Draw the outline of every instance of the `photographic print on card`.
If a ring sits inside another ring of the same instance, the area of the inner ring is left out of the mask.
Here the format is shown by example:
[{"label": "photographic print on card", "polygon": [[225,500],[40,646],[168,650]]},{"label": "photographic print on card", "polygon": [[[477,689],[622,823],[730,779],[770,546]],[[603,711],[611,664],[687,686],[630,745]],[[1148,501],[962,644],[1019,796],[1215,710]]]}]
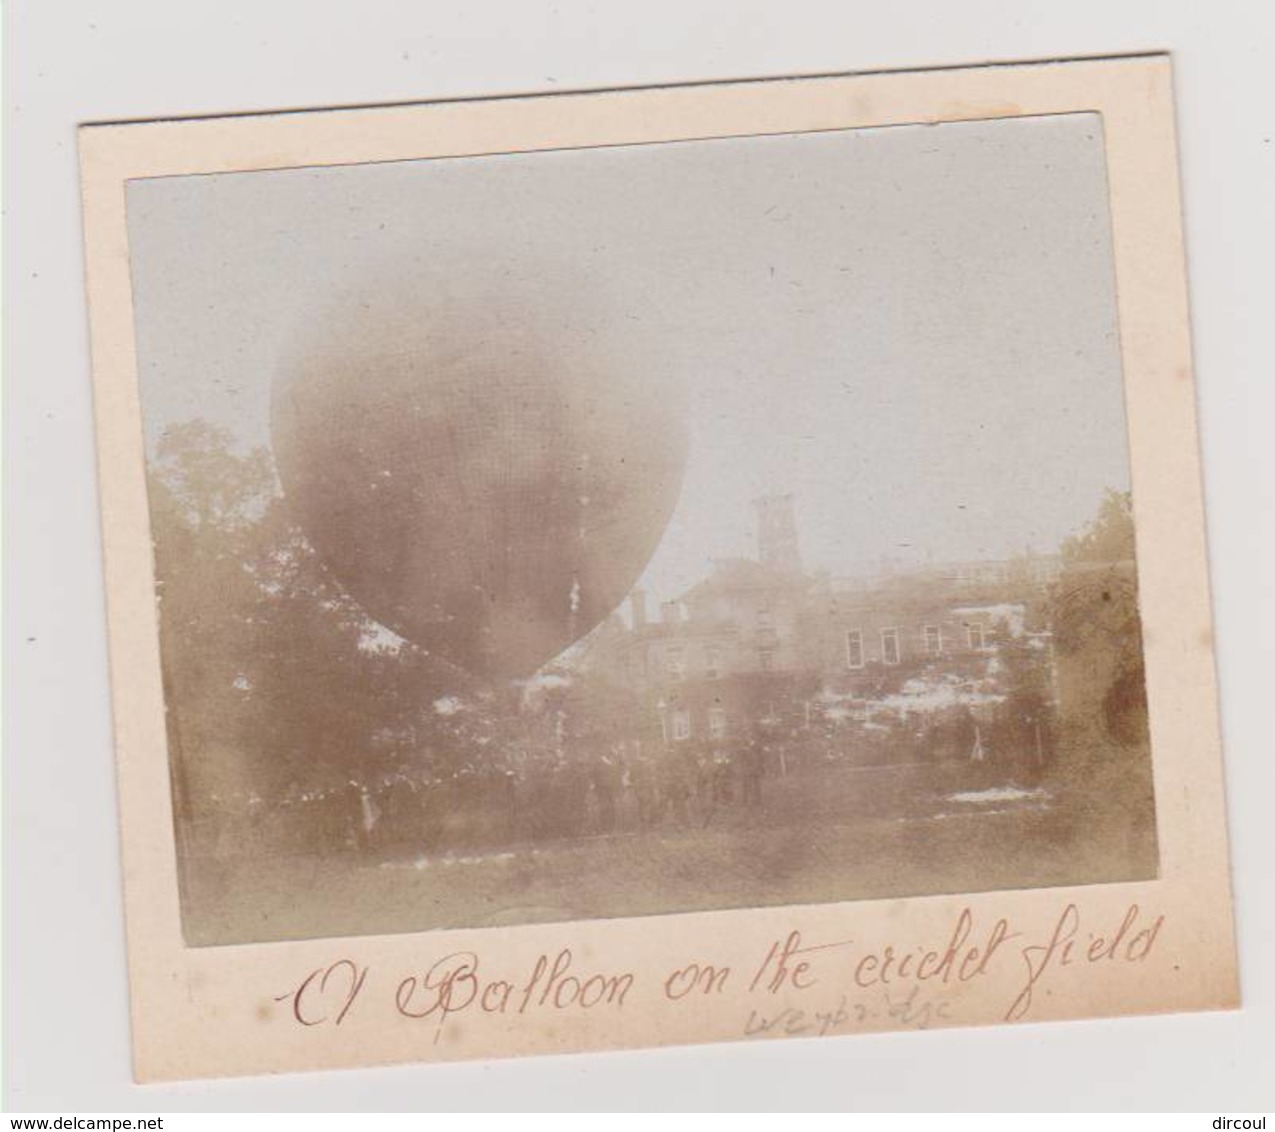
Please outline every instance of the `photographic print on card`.
[{"label": "photographic print on card", "polygon": [[1148,879],[1157,861],[1124,405],[1101,118],[1084,114],[136,180],[126,194],[183,930],[195,945]]},{"label": "photographic print on card", "polygon": [[1169,59],[1150,56],[85,126],[80,140],[136,1074],[141,1080],[1221,1008],[1238,1002]]}]

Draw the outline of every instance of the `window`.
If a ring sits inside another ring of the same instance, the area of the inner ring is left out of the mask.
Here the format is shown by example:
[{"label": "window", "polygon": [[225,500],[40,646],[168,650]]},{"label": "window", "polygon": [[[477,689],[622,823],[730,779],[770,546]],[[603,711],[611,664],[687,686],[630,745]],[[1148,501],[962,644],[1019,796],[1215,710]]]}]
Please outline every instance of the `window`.
[{"label": "window", "polygon": [[971,650],[980,651],[985,648],[985,627],[980,623],[967,623],[966,627],[968,644]]},{"label": "window", "polygon": [[939,626],[924,626],[924,633],[925,646],[927,654],[934,656],[940,655],[942,650],[942,643],[941,630]]},{"label": "window", "polygon": [[707,646],[706,651],[705,670],[707,678],[712,679],[719,678],[721,671],[722,653],[720,648],[713,646]]},{"label": "window", "polygon": [[682,710],[673,712],[673,741],[685,741],[691,738],[691,721],[689,712]]},{"label": "window", "polygon": [[849,668],[855,669],[862,668],[864,664],[863,639],[861,631],[857,630],[851,630],[846,633],[846,661]]},{"label": "window", "polygon": [[685,660],[684,651],[681,646],[670,646],[666,654],[666,670],[671,680],[680,681],[685,677]]},{"label": "window", "polygon": [[891,628],[881,630],[882,659],[886,665],[898,665],[900,658],[898,629]]},{"label": "window", "polygon": [[761,649],[758,654],[760,670],[769,672],[774,669],[774,649]]},{"label": "window", "polygon": [[716,707],[709,709],[708,718],[708,727],[710,739],[721,739],[725,737],[726,731],[726,714],[723,708]]}]

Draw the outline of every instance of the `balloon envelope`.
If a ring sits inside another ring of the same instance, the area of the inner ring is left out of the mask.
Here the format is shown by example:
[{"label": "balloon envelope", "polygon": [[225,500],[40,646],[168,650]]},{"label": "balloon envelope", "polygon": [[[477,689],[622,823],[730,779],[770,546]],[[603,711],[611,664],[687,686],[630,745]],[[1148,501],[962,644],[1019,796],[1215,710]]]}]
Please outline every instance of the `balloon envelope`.
[{"label": "balloon envelope", "polygon": [[308,538],[333,574],[376,620],[429,651],[486,678],[528,675],[597,625],[624,598],[656,548],[677,502],[687,453],[683,406],[671,384],[639,363],[605,350],[571,327],[482,303],[432,313],[352,301],[333,313],[280,367],[273,390],[272,438],[278,471],[289,505]]}]

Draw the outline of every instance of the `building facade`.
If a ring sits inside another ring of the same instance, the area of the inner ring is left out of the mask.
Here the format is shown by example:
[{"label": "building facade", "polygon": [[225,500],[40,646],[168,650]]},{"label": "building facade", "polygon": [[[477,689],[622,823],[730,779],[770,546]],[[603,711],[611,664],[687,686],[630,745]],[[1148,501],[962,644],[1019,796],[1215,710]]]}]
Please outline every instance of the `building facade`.
[{"label": "building facade", "polygon": [[590,667],[631,692],[644,721],[634,729],[672,745],[736,746],[761,739],[771,745],[850,742],[864,729],[879,735],[896,723],[914,730],[917,719],[959,714],[976,720],[1007,699],[1031,672],[1033,687],[1048,687],[1052,657],[1044,613],[1047,588],[1059,571],[1058,558],[1027,555],[1008,561],[942,564],[852,579],[805,572],[801,560],[792,496],[776,496],[756,501],[757,557],[717,560],[710,576],[650,618],[643,593],[632,594],[628,626],[616,625],[590,659]]}]

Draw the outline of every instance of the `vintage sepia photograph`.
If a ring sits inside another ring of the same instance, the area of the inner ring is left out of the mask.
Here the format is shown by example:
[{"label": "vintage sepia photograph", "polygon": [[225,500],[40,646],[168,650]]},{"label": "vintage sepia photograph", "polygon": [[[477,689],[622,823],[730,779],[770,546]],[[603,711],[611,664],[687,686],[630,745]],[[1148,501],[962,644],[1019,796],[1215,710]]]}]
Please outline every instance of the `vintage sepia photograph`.
[{"label": "vintage sepia photograph", "polygon": [[127,228],[182,932],[191,947],[1149,880],[1159,865],[1103,118],[1096,113],[1066,114],[140,179],[126,182]]}]

